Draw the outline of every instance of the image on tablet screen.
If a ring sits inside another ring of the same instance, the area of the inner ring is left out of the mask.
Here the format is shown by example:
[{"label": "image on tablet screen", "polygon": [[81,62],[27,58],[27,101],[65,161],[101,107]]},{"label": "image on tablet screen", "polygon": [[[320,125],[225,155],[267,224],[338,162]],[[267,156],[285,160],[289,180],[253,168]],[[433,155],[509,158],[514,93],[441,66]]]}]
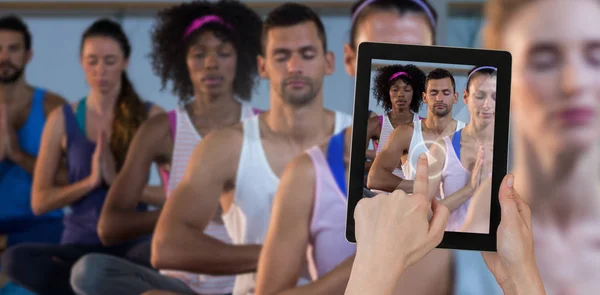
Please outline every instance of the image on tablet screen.
[{"label": "image on tablet screen", "polygon": [[371,61],[371,77],[369,105],[371,113],[367,130],[368,146],[365,167],[365,194],[389,193],[398,188],[412,194],[412,181],[415,177],[417,158],[424,152],[429,158],[429,198],[435,198],[449,208],[451,212],[446,231],[488,234],[490,220],[479,215],[476,208],[489,207],[491,196],[491,180],[493,163],[494,131],[496,105],[497,69],[491,66],[418,62],[375,59]]}]

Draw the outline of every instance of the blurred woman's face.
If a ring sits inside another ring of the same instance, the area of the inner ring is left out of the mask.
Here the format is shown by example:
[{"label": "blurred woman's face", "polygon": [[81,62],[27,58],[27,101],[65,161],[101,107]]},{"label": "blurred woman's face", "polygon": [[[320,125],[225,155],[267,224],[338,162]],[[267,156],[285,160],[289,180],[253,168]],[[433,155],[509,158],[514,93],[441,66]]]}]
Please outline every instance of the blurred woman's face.
[{"label": "blurred woman's face", "polygon": [[84,42],[82,49],[81,63],[84,70],[87,82],[91,88],[104,94],[113,92],[115,88],[120,87],[121,78],[123,71],[127,68],[128,61],[124,56],[122,49],[117,41],[108,37],[89,37]]},{"label": "blurred woman's face", "polygon": [[382,42],[402,44],[425,45],[432,45],[434,41],[432,38],[432,34],[427,17],[420,13],[406,13],[401,16],[399,13],[394,10],[388,11],[373,11],[363,18],[356,30],[355,43],[356,48],[351,48],[349,44],[345,44],[344,55],[346,70],[349,75],[355,76],[356,70],[356,55],[359,44],[363,42]]},{"label": "blurred woman's face", "polygon": [[513,58],[512,95],[511,105],[516,129],[525,137],[539,142],[548,148],[556,150],[580,150],[596,146],[599,138],[600,116],[600,30],[597,23],[600,18],[600,4],[595,0],[549,0],[538,1],[519,12],[507,26],[502,36],[503,47],[511,52]]},{"label": "blurred woman's face", "polygon": [[497,79],[495,75],[491,76],[486,74],[477,74],[477,73],[472,76],[469,86],[468,93],[465,94],[464,99],[470,115],[470,121],[475,123],[480,126],[487,126],[494,123],[495,117],[496,93]]}]

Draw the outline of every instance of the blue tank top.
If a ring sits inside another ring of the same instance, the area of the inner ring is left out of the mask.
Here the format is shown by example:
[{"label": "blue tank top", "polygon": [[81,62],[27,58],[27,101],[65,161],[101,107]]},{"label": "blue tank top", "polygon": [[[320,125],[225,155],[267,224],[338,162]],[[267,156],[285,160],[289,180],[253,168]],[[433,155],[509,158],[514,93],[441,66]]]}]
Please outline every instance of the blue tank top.
[{"label": "blue tank top", "polygon": [[[1,194],[0,201],[0,221],[20,219],[31,219],[38,218],[33,213],[31,207],[31,197],[32,175],[17,164],[7,159],[0,162],[0,190]],[[28,117],[24,125],[16,132],[21,150],[30,155],[37,157],[41,141],[42,134],[46,119],[44,111],[44,99],[46,91],[35,87]],[[62,210],[58,209],[45,214],[40,218],[62,218],[63,214]]]},{"label": "blue tank top", "polygon": [[489,295],[502,295],[503,292],[492,273],[489,270],[486,265],[480,252],[476,251],[458,250],[453,250],[454,258],[454,294],[459,295],[478,295],[482,294]]},{"label": "blue tank top", "polygon": [[346,128],[337,134],[331,137],[328,144],[326,156],[329,168],[338,186],[345,197],[347,197],[347,189],[345,172],[344,153],[344,144],[345,134]]},{"label": "blue tank top", "polygon": [[[76,202],[70,205],[71,213],[66,215],[64,219],[65,228],[60,244],[101,245],[97,230],[97,226],[100,215],[109,187],[104,184],[102,184],[93,190]],[[63,110],[67,140],[67,149],[66,153],[67,159],[69,182],[71,184],[79,182],[89,176],[91,172],[91,160],[96,147],[96,143],[90,141],[87,137],[85,130],[85,125],[86,97],[78,103],[77,113],[74,113],[73,109],[70,104],[64,104]],[[147,210],[147,205],[141,205],[136,208],[140,211]],[[147,109],[151,109],[151,104],[146,102]]]}]

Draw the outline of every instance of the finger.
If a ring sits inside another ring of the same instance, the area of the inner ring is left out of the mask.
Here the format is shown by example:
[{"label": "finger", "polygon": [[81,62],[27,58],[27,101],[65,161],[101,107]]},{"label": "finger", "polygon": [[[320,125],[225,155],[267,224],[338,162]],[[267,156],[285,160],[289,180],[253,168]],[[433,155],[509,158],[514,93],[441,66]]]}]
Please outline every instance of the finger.
[{"label": "finger", "polygon": [[485,150],[484,146],[481,146],[480,149],[478,162],[478,168],[477,172],[478,176],[478,183],[480,183],[481,182],[483,178],[482,176],[483,172],[483,168],[485,156]]},{"label": "finger", "polygon": [[499,201],[501,208],[501,222],[505,221],[515,220],[515,218],[521,218],[517,207],[517,203],[514,197],[514,191],[513,187],[514,177],[512,174],[508,174],[504,179],[501,185],[499,192]]},{"label": "finger", "polygon": [[428,163],[427,154],[423,153],[419,155],[417,164],[416,173],[415,179],[413,185],[413,196],[421,194],[427,198],[429,186]]},{"label": "finger", "polygon": [[530,207],[529,207],[514,188],[514,177],[511,173],[507,177],[506,186],[510,189],[511,197],[516,204],[517,209],[521,217],[527,226],[531,231],[532,227],[532,219]]},{"label": "finger", "polygon": [[442,241],[445,229],[446,229],[450,213],[449,209],[444,205],[438,202],[434,199],[432,202],[433,215],[430,221],[429,226],[428,238],[429,242],[429,246],[436,247]]}]

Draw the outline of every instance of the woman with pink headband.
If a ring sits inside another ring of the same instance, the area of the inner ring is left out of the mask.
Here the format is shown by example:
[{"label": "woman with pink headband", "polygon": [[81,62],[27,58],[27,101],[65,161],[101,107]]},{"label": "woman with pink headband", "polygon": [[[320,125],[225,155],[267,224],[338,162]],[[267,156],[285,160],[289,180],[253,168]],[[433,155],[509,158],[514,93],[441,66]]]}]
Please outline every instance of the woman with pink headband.
[{"label": "woman with pink headband", "polygon": [[[128,155],[124,168],[109,193],[98,226],[103,243],[112,244],[150,234],[154,231],[161,209],[150,212],[136,212],[133,205],[140,201],[141,189],[148,178],[153,161],[167,170],[163,175],[166,197],[159,200],[161,206],[181,182],[193,150],[198,143],[211,132],[236,124],[258,112],[249,104],[257,75],[256,56],[260,53],[262,22],[260,17],[252,10],[238,1],[223,0],[218,2],[198,1],[177,5],[160,12],[152,34],[153,46],[151,56],[154,69],[161,79],[164,87],[168,82],[172,83],[172,91],[181,99],[179,107],[144,124],[133,141],[132,153]],[[77,294],[139,294],[155,289],[169,290],[182,294],[228,294],[232,292],[236,276],[212,276],[188,272],[163,269],[159,271],[110,256],[94,254],[83,257],[74,265],[71,277],[72,286]],[[221,212],[215,212],[215,216],[206,229],[206,234],[225,243],[232,243],[221,217]]]},{"label": "woman with pink headband", "polygon": [[[382,67],[378,69],[374,81],[375,85],[373,91],[376,100],[379,105],[384,106],[385,114],[379,117],[379,124],[381,131],[378,142],[375,143],[375,147],[378,154],[384,148],[388,138],[394,129],[400,125],[405,124],[411,124],[413,121],[422,119],[417,114],[423,102],[423,94],[425,91],[425,82],[426,76],[424,72],[414,65],[402,65],[396,64]],[[396,176],[405,178],[400,167],[393,172]],[[402,162],[406,161],[404,158]]]}]

